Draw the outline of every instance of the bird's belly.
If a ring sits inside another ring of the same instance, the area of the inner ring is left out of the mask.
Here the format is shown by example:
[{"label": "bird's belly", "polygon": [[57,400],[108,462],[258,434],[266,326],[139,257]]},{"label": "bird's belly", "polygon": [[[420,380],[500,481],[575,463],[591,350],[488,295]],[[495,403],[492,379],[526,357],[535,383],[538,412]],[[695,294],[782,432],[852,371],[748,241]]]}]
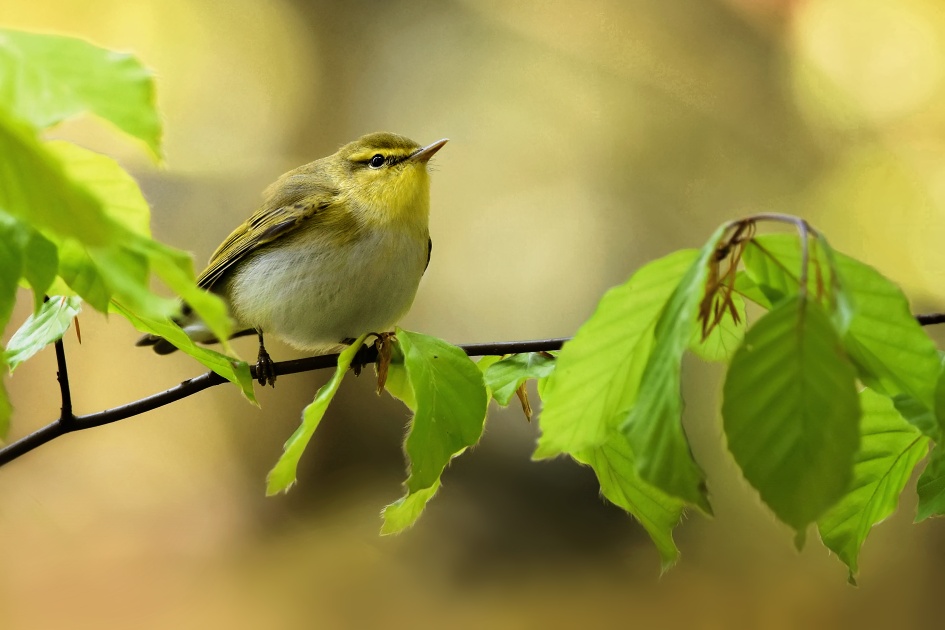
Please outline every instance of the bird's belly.
[{"label": "bird's belly", "polygon": [[274,335],[300,349],[321,350],[364,333],[388,331],[407,311],[412,303],[426,264],[427,238],[405,233],[378,233],[335,248],[327,255],[324,247],[301,240],[258,253],[234,270],[227,292],[233,315],[241,325],[260,329],[265,333]]}]

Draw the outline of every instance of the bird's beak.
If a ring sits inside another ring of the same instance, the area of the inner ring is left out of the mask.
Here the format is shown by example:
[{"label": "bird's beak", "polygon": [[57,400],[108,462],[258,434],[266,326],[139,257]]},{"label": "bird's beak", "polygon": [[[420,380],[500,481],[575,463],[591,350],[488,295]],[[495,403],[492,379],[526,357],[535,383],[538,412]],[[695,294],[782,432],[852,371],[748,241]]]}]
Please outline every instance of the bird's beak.
[{"label": "bird's beak", "polygon": [[410,155],[409,159],[413,161],[426,162],[441,148],[449,141],[445,138],[419,149]]}]

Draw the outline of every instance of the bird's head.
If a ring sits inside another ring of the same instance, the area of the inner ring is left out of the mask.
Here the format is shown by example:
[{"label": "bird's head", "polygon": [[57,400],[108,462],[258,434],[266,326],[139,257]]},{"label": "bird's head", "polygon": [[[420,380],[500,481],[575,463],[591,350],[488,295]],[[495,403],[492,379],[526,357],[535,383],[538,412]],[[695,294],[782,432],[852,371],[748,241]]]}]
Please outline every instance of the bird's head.
[{"label": "bird's head", "polygon": [[424,147],[405,137],[385,131],[366,135],[344,146],[335,154],[337,175],[345,196],[376,219],[397,221],[422,220],[425,224],[429,210],[429,178],[427,170],[428,161],[448,141],[444,138]]}]

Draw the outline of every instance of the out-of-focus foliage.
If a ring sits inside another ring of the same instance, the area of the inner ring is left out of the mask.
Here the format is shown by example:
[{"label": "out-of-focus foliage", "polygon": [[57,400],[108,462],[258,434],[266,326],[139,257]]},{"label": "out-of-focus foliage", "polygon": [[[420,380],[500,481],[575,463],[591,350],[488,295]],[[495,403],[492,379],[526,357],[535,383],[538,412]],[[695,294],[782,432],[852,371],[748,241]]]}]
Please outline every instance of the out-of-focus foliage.
[{"label": "out-of-focus foliage", "polygon": [[[74,38],[0,30],[0,147],[4,162],[0,174],[0,224],[4,231],[0,291],[0,330],[6,325],[21,280],[33,289],[35,314],[21,334],[13,336],[17,347],[0,355],[11,369],[38,350],[38,343],[58,340],[78,311],[78,297],[103,313],[113,309],[135,322],[166,319],[180,311],[178,299],[158,296],[149,285],[154,274],[195,309],[220,339],[228,338],[230,324],[222,301],[196,288],[191,257],[150,238],[149,208],[133,179],[112,160],[67,142],[42,140],[40,133],[70,117],[91,112],[145,143],[155,156],[160,154],[161,125],[154,103],[153,75],[132,56],[111,52]],[[242,382],[244,392],[251,396],[246,365],[213,357],[204,364],[235,382]],[[51,317],[41,311],[42,296],[52,289],[70,300],[71,307]],[[0,386],[0,429],[5,436],[8,420],[5,390]]]},{"label": "out-of-focus foliage", "polygon": [[0,100],[11,117],[27,122],[35,129],[47,129],[69,118],[88,112],[107,120],[126,133],[142,141],[155,156],[159,156],[162,128],[159,115],[154,106],[154,88],[152,72],[146,68],[133,56],[95,46],[79,39],[56,37],[3,29],[0,33],[0,74],[4,79],[0,86]]}]

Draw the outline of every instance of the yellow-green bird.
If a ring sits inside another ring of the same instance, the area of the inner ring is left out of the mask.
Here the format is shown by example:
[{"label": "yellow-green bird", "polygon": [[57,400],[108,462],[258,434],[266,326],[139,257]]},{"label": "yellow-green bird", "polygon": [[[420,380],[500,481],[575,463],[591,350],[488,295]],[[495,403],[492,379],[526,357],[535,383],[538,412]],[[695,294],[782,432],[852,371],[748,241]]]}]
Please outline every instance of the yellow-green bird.
[{"label": "yellow-green bird", "polygon": [[[393,133],[382,132],[366,135],[344,146],[334,154],[289,171],[266,189],[262,206],[221,244],[198,279],[198,285],[223,297],[237,326],[235,336],[258,333],[260,348],[257,370],[260,383],[275,383],[262,335],[270,334],[299,349],[323,353],[367,332],[387,332],[408,312],[430,258],[428,160],[447,142],[446,138],[425,146]],[[208,343],[218,341],[187,305],[178,323],[193,340]],[[137,344],[152,346],[160,355],[172,352],[177,348],[159,336],[146,335]]]}]

